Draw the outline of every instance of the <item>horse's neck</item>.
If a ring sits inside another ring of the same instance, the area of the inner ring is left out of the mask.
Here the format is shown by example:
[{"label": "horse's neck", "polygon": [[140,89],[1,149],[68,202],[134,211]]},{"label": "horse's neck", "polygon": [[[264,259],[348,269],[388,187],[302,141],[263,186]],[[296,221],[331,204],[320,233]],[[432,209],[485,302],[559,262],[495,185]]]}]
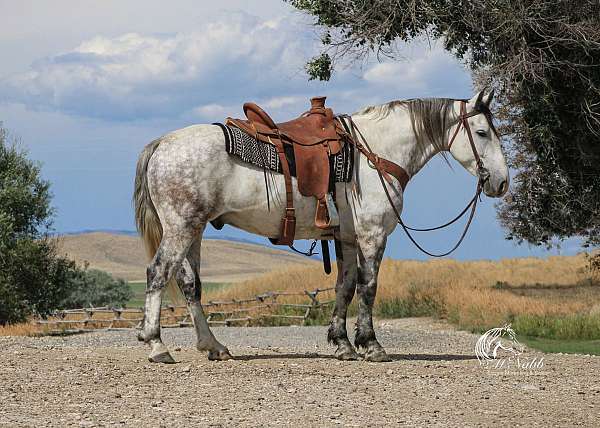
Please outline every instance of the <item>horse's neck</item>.
[{"label": "horse's neck", "polygon": [[372,114],[356,114],[351,117],[358,127],[373,151],[380,156],[396,163],[404,168],[412,178],[439,150],[431,142],[426,141],[424,146],[418,144],[411,122],[409,112],[403,108],[397,108],[385,117],[378,119]]}]

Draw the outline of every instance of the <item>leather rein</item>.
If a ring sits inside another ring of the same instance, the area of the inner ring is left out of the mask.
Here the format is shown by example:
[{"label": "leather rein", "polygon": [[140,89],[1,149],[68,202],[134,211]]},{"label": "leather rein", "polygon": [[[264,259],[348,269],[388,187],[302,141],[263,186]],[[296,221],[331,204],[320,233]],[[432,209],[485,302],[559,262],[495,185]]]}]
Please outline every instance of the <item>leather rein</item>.
[{"label": "leather rein", "polygon": [[[495,130],[490,117],[480,110],[476,109],[469,113],[466,112],[466,101],[460,101],[460,115],[451,126],[457,125],[455,130],[447,146],[446,151],[449,151],[457,136],[461,128],[465,129],[477,166],[477,173],[478,179],[475,194],[464,209],[453,219],[439,226],[427,228],[413,228],[406,225],[403,221],[393,201],[386,183],[387,180],[391,185],[391,180],[382,166],[381,160],[385,161],[373,152],[361,131],[356,125],[350,116],[346,115],[341,116],[349,121],[352,132],[351,136],[357,149],[367,158],[370,167],[376,170],[388,200],[397,218],[397,220],[412,243],[422,252],[432,257],[443,257],[448,255],[455,251],[462,243],[471,225],[484,184],[489,179],[490,173],[485,167],[475,145],[470,126],[468,122],[468,118],[481,114],[485,115],[492,129]],[[442,229],[451,225],[463,217],[470,207],[470,212],[467,222],[463,231],[455,245],[449,250],[443,253],[438,254],[427,251],[415,240],[409,231],[424,232],[438,230]],[[360,137],[362,144],[357,137],[356,132]],[[406,184],[401,182],[403,190]]]}]

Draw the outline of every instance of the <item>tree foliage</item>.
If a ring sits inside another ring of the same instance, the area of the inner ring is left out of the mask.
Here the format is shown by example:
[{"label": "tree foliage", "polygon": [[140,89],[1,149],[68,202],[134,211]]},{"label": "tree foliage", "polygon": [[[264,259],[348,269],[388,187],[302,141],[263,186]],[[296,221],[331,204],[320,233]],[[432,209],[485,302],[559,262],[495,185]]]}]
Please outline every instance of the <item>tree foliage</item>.
[{"label": "tree foliage", "polygon": [[500,220],[508,230],[508,237],[546,245],[570,236],[583,236],[589,244],[600,245],[600,3],[596,0],[479,0],[469,1],[427,0],[289,0],[294,6],[316,17],[316,23],[322,27],[324,52],[309,63],[307,69],[311,78],[328,80],[336,64],[343,58],[360,59],[370,54],[394,57],[397,41],[407,42],[424,36],[441,40],[445,48],[468,65],[480,86],[493,86],[499,94],[496,113],[503,126],[511,166],[517,171],[511,191],[498,208]]},{"label": "tree foliage", "polygon": [[8,142],[5,130],[0,125],[0,325],[8,323],[23,321],[29,315],[33,313],[44,315],[64,305],[77,302],[100,304],[122,303],[127,296],[128,286],[121,281],[115,281],[103,272],[82,270],[72,261],[58,254],[55,240],[48,236],[48,229],[51,225],[52,216],[51,199],[48,182],[41,178],[40,166],[27,158],[26,153],[18,149],[16,144]]},{"label": "tree foliage", "polygon": [[108,306],[115,307],[123,307],[133,296],[133,291],[127,282],[122,279],[116,279],[106,272],[94,269],[88,269],[74,271],[69,281],[69,294],[59,303],[58,307],[63,308],[74,308]]}]

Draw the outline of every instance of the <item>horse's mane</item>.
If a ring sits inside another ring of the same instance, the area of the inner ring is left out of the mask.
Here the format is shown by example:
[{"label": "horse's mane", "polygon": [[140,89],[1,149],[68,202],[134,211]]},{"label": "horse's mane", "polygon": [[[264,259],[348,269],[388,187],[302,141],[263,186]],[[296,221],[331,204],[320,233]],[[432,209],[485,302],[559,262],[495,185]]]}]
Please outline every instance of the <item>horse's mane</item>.
[{"label": "horse's mane", "polygon": [[366,107],[355,114],[361,115],[369,115],[378,120],[383,119],[398,108],[404,108],[409,111],[412,127],[419,145],[424,148],[429,140],[438,150],[443,152],[446,146],[447,142],[445,138],[448,128],[454,119],[449,114],[453,108],[454,102],[459,100],[447,98],[425,98],[421,99],[414,99],[393,101],[385,104]]}]

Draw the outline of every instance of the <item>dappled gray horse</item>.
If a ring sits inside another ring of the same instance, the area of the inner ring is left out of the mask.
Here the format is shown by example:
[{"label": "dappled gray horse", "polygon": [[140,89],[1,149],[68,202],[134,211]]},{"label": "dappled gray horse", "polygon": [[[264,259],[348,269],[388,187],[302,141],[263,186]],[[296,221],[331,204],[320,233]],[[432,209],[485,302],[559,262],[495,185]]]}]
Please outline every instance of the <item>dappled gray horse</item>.
[{"label": "dappled gray horse", "polygon": [[[278,237],[284,202],[280,196],[269,209],[262,169],[243,162],[226,152],[223,131],[216,125],[195,125],[169,133],[146,146],[138,159],[134,198],[137,226],[144,240],[151,261],[148,267],[144,323],[138,338],[151,345],[150,360],[156,362],[174,362],[160,335],[160,311],[162,296],[167,286],[179,287],[185,297],[197,336],[197,349],[208,351],[209,359],[220,360],[231,358],[229,351],[212,335],[201,306],[200,262],[202,235],[208,222],[214,221],[267,237]],[[403,167],[413,177],[435,154],[447,151],[468,171],[481,179],[484,193],[492,197],[502,196],[508,189],[508,169],[488,110],[492,95],[481,92],[470,100],[422,99],[399,101],[365,108],[350,117],[374,153]],[[398,223],[394,207],[398,213],[402,211],[403,195],[401,186],[395,182],[390,188],[388,201],[377,173],[356,150],[353,182],[336,184],[337,203],[340,219],[336,237],[341,243],[343,257],[338,258],[338,274],[336,286],[336,302],[329,330],[328,340],[337,346],[335,357],[346,360],[359,358],[348,338],[346,327],[347,308],[356,291],[358,298],[358,315],[354,345],[365,349],[365,360],[384,361],[390,359],[376,338],[373,326],[372,311],[377,288],[377,277],[387,239]],[[314,218],[316,200],[294,193],[297,223],[296,239],[322,239],[328,231],[316,228]],[[275,195],[286,195],[283,175],[273,173],[272,190]],[[487,171],[482,178],[477,158],[478,153]]]}]

